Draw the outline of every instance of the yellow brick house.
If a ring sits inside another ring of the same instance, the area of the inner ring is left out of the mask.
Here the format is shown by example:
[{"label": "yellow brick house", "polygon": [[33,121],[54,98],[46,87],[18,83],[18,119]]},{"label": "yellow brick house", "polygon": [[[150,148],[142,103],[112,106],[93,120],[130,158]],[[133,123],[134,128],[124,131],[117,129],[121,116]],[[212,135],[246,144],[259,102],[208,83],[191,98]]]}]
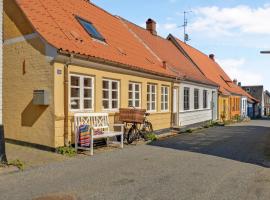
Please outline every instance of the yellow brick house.
[{"label": "yellow brick house", "polygon": [[[73,117],[75,112],[108,112],[110,116],[110,121],[114,122],[118,120],[117,115],[119,108],[136,107],[145,109],[151,113],[150,118],[155,131],[167,131],[172,126],[173,94],[176,85],[181,85],[181,80],[178,76],[182,69],[178,71],[173,70],[150,49],[141,40],[128,26],[121,18],[112,15],[88,1],[79,0],[49,0],[45,2],[26,0],[4,0],[4,38],[3,51],[4,55],[3,88],[3,111],[6,136],[9,141],[29,144],[44,148],[53,149],[60,146],[74,143],[73,124]],[[197,71],[196,77],[203,81],[196,82],[201,88],[205,87],[205,110],[211,114],[210,98],[207,98],[207,92],[211,93],[216,90],[216,86]],[[188,65],[189,70],[196,66]],[[191,81],[185,76],[186,82]]]}]

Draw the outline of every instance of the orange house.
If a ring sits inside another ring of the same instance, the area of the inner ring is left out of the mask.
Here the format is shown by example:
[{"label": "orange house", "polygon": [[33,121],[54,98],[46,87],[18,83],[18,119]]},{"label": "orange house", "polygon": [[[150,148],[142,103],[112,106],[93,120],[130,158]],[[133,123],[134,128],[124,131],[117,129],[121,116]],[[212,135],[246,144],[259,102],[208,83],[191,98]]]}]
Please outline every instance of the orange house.
[{"label": "orange house", "polygon": [[242,99],[244,97],[250,99],[255,99],[245,92],[242,88],[237,85],[237,81],[232,81],[228,75],[224,71],[220,65],[216,62],[213,54],[207,55],[203,53],[197,49],[183,42],[174,36],[170,34],[168,38],[187,58],[196,65],[203,74],[210,80],[218,84],[219,86],[219,94],[218,101],[219,105],[218,108],[218,112],[219,120],[226,120],[233,119],[241,115]]}]

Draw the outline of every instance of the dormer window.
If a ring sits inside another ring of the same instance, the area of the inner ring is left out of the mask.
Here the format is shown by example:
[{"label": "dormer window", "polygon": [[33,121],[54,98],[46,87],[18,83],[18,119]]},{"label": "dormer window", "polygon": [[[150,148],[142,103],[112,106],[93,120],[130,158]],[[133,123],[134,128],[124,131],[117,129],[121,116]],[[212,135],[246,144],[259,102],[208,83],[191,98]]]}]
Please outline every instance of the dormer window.
[{"label": "dormer window", "polygon": [[105,38],[101,35],[91,22],[89,22],[79,17],[76,17],[76,18],[83,27],[92,38],[105,42]]}]

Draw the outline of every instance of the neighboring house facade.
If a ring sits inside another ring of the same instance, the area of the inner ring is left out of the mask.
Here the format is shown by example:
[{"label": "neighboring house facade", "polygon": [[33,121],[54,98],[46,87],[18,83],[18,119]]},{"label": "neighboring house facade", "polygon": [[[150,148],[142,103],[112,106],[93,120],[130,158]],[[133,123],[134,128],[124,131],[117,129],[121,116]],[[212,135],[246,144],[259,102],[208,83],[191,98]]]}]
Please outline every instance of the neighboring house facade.
[{"label": "neighboring house facade", "polygon": [[265,102],[264,109],[264,115],[266,116],[270,116],[270,93],[267,89],[264,93],[264,104]]},{"label": "neighboring house facade", "polygon": [[170,34],[167,39],[171,41],[179,50],[181,52],[194,63],[205,76],[212,81],[219,85],[218,106],[218,119],[223,121],[236,118],[241,116],[247,108],[247,106],[242,110],[241,102],[245,102],[245,101],[249,95],[238,86],[237,83],[233,82],[220,66],[215,60],[214,55],[212,54],[208,56],[196,49],[186,44],[177,38]]},{"label": "neighboring house facade", "polygon": [[264,99],[264,87],[261,85],[257,86],[242,86],[243,89],[252,96],[257,99],[258,103],[254,104],[249,106],[249,113],[252,114],[252,118],[259,118],[263,116],[264,116],[264,110],[265,106]]},{"label": "neighboring house facade", "polygon": [[184,127],[205,122],[212,120],[217,120],[217,84],[207,79],[198,69],[195,65],[191,62],[168,40],[157,35],[156,26],[156,22],[149,18],[146,23],[146,29],[127,21],[123,19],[133,34],[140,39],[141,43],[145,45],[152,53],[156,57],[161,61],[163,61],[167,68],[178,73],[178,77],[179,83],[175,83],[173,87],[174,91],[173,93],[174,97],[173,105],[174,109],[174,127]]},{"label": "neighboring house facade", "polygon": [[[180,60],[170,57],[170,53],[164,54],[154,47],[150,48],[142,42],[140,38],[134,34],[124,21],[118,17],[112,15],[91,3],[83,0],[59,0],[38,1],[34,3],[30,0],[4,0],[4,87],[3,91],[4,95],[4,121],[7,138],[12,141],[20,141],[48,148],[53,148],[74,143],[73,122],[74,112],[109,112],[110,123],[118,122],[117,115],[119,108],[135,107],[145,109],[152,114],[149,118],[153,125],[155,131],[167,131],[172,125],[172,117],[174,113],[174,108],[177,108],[177,126],[215,119],[217,107],[217,86],[206,78],[186,59]],[[172,44],[163,39],[173,49],[172,54],[179,53]],[[201,113],[191,116],[180,119],[182,114]],[[198,109],[194,110],[195,103]],[[187,67],[190,71],[185,71]]]}]

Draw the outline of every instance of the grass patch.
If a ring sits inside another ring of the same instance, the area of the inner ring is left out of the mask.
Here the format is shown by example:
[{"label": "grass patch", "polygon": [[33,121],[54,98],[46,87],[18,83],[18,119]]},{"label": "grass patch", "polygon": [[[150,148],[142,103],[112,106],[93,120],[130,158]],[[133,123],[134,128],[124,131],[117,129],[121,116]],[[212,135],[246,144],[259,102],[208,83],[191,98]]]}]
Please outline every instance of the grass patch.
[{"label": "grass patch", "polygon": [[23,171],[25,168],[25,163],[18,159],[14,160],[13,160],[9,162],[8,163],[9,166],[14,166],[18,168],[19,170]]},{"label": "grass patch", "polygon": [[56,149],[56,153],[66,156],[70,157],[74,157],[76,155],[76,151],[75,148],[71,147],[59,147]]}]

